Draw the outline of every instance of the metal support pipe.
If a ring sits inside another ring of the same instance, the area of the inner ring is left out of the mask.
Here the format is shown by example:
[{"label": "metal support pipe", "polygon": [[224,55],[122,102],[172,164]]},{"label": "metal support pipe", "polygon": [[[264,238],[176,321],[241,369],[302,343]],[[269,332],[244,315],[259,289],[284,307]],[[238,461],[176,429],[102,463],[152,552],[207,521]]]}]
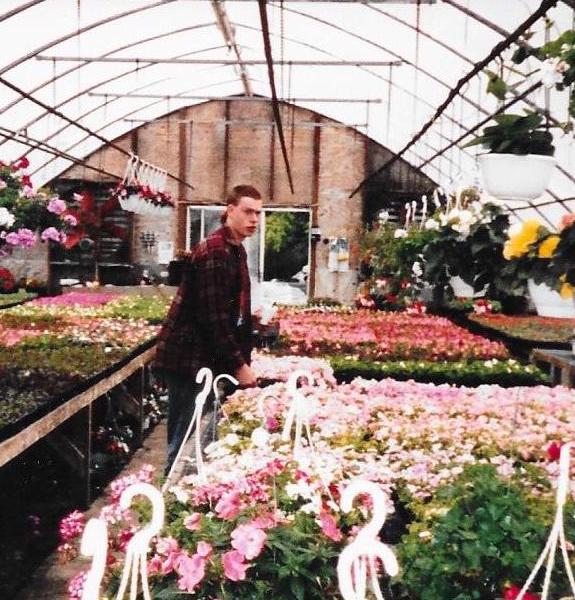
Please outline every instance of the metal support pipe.
[{"label": "metal support pipe", "polygon": [[[260,96],[227,96],[205,95],[180,95],[158,94],[130,94],[104,93],[94,92],[87,95],[93,97],[122,98],[132,98],[153,99],[178,100],[182,99],[187,100],[191,99],[204,101],[217,100],[226,100],[254,102],[270,102],[271,98]],[[303,98],[278,98],[278,101],[290,103],[306,102],[321,103],[360,103],[364,104],[367,102],[379,104],[383,101],[379,98],[373,98],[369,99],[363,98]]]},{"label": "metal support pipe", "polygon": [[[221,65],[236,66],[240,64],[236,59],[194,59],[164,58],[110,57],[68,56],[56,56],[38,55],[36,59],[42,61],[98,63],[123,63],[150,64],[177,64],[210,65]],[[353,67],[362,66],[374,66],[391,67],[404,65],[404,60],[383,61],[371,60],[282,60],[274,59],[272,64],[280,66],[349,66]],[[249,66],[266,65],[266,61],[257,59],[247,60],[242,59],[241,64]]]}]

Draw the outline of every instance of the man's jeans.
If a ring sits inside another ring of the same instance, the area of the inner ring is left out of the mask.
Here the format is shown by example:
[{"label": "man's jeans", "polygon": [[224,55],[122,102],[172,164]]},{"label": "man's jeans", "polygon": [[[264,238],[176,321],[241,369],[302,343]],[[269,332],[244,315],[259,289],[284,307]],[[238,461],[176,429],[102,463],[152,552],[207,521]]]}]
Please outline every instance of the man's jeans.
[{"label": "man's jeans", "polygon": [[[166,371],[165,378],[168,390],[168,406],[167,437],[168,445],[166,465],[166,473],[168,472],[177,455],[193,415],[197,395],[203,387],[203,383],[198,385],[195,381],[195,376],[184,376]],[[204,407],[204,416],[212,410],[212,417],[209,424],[203,419],[205,429],[202,433],[202,447],[207,442],[212,441],[211,437],[215,437],[215,422],[216,416],[213,410],[213,394],[209,395]]]}]

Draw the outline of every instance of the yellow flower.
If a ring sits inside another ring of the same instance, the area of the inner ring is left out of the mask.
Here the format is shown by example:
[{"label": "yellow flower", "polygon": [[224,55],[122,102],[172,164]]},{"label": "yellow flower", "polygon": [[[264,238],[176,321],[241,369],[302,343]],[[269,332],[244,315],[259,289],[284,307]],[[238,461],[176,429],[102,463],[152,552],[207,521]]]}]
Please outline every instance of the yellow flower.
[{"label": "yellow flower", "polygon": [[[574,292],[574,287],[570,284],[568,282],[564,282],[561,287],[560,290],[560,294],[562,298],[567,299],[572,297]],[[561,278],[564,279],[564,277]]]},{"label": "yellow flower", "polygon": [[539,248],[538,254],[539,258],[543,258],[548,259],[552,257],[559,242],[560,238],[556,235],[551,235],[542,242]]},{"label": "yellow flower", "polygon": [[513,236],[505,243],[503,253],[504,257],[508,260],[526,255],[529,250],[530,245],[537,241],[541,224],[535,220],[527,220],[522,224],[522,228],[517,234]]}]

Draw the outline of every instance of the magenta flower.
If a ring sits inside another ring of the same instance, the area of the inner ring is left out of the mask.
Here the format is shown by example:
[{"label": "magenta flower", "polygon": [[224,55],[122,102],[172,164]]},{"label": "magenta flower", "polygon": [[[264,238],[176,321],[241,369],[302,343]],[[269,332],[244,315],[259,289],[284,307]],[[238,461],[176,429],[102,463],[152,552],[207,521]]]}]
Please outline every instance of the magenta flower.
[{"label": "magenta flower", "polygon": [[85,519],[84,514],[77,510],[76,510],[61,519],[59,527],[59,535],[61,542],[68,542],[79,536],[84,531],[85,525]]},{"label": "magenta flower", "polygon": [[246,571],[252,565],[244,562],[244,557],[238,550],[232,550],[223,554],[222,561],[224,568],[224,576],[232,581],[243,581],[246,577]]},{"label": "magenta flower", "polygon": [[84,587],[87,577],[87,571],[81,571],[69,582],[68,587],[69,600],[81,600],[83,593]]},{"label": "magenta flower", "polygon": [[260,529],[249,524],[241,524],[231,534],[232,543],[231,543],[232,547],[239,551],[245,558],[249,560],[257,557],[261,552],[265,544],[267,537],[266,533]]},{"label": "magenta flower", "polygon": [[183,591],[189,592],[193,592],[203,579],[205,576],[205,569],[206,559],[198,554],[196,554],[191,557],[183,552],[180,556],[176,568],[176,572],[181,576],[178,580],[178,588]]},{"label": "magenta flower", "polygon": [[267,417],[265,421],[265,424],[266,428],[269,432],[273,432],[278,430],[279,428],[279,424],[278,420],[274,417]]}]

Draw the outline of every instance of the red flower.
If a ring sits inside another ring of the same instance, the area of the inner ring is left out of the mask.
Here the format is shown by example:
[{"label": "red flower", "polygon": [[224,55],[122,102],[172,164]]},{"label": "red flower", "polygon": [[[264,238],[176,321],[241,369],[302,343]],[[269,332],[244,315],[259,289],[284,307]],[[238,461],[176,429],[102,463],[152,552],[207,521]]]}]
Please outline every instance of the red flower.
[{"label": "red flower", "polygon": [[26,186],[33,187],[32,184],[31,179],[29,175],[23,175],[21,179],[21,182],[23,186]]},{"label": "red flower", "polygon": [[12,170],[15,171],[28,168],[30,163],[28,159],[24,156],[23,156],[12,164]]},{"label": "red flower", "polygon": [[[503,596],[504,600],[515,600],[518,596],[521,590],[521,588],[515,585],[509,585],[504,588],[504,592]],[[529,592],[526,592],[523,597],[524,600],[540,600],[540,596],[538,594],[534,594]]]},{"label": "red flower", "polygon": [[555,461],[559,460],[561,448],[564,443],[553,441],[547,448],[546,453],[547,451],[547,456],[550,461]]}]

